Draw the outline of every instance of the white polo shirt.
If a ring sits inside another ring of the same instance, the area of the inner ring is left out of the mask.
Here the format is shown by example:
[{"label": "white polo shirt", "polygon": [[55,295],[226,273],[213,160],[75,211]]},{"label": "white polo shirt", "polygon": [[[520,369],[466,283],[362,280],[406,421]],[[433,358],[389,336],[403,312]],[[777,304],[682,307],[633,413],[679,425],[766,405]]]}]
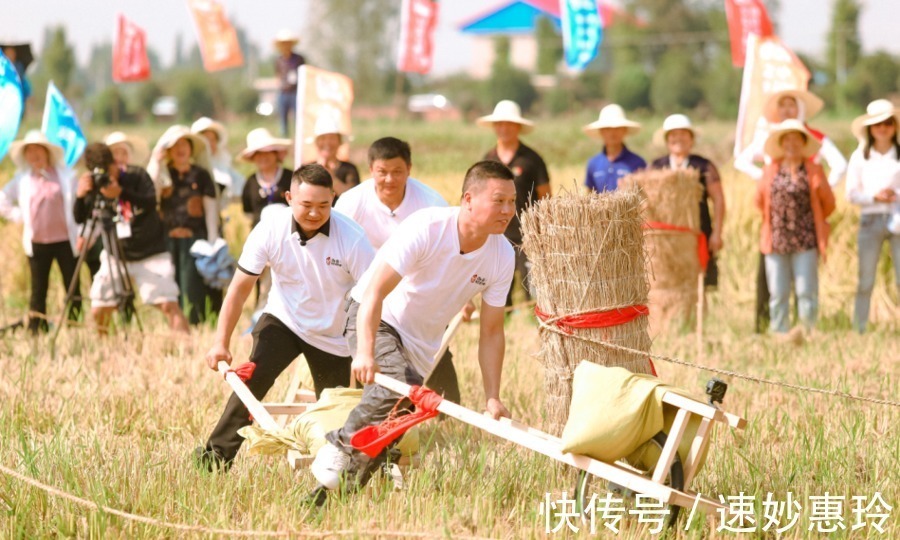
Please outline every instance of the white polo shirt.
[{"label": "white polo shirt", "polygon": [[360,302],[374,270],[383,260],[403,278],[384,301],[381,319],[396,329],[401,338],[408,360],[423,378],[433,369],[433,358],[439,349],[445,329],[451,320],[471,298],[480,293],[484,302],[491,306],[504,307],[513,276],[515,256],[511,243],[501,234],[490,235],[484,245],[476,251],[460,254],[458,226],[459,207],[426,209],[415,213],[401,224],[393,235],[378,252],[370,268],[351,291],[352,298]]},{"label": "white polo shirt", "polygon": [[346,317],[344,303],[347,293],[360,278],[373,260],[374,252],[361,227],[345,216],[332,212],[329,221],[308,241],[301,234],[290,207],[275,209],[250,232],[238,262],[239,269],[251,275],[260,275],[268,263],[271,267],[272,286],[264,312],[276,317],[304,341],[326,352],[341,356],[349,356],[349,349],[343,334]]},{"label": "white polo shirt", "polygon": [[363,227],[371,245],[378,250],[396,230],[399,224],[418,210],[433,207],[445,207],[449,205],[438,192],[414,178],[408,178],[404,198],[398,208],[392,211],[379,199],[375,191],[375,180],[371,178],[341,194],[334,208],[347,216]]}]

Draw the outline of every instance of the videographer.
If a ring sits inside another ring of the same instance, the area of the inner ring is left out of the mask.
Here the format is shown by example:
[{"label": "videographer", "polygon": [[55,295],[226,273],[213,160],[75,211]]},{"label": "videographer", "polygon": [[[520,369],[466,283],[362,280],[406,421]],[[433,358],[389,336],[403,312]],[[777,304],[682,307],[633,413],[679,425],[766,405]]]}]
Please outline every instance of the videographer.
[{"label": "videographer", "polygon": [[[90,219],[95,208],[105,207],[116,219],[115,233],[121,241],[123,261],[136,284],[143,302],[161,309],[168,319],[170,328],[185,333],[189,331],[187,322],[177,303],[179,291],[174,278],[175,270],[166,247],[163,224],[156,209],[156,189],[145,169],[129,165],[123,170],[115,166],[111,150],[104,143],[92,143],[86,149],[84,155],[88,171],[79,178],[74,206],[74,216],[77,223],[83,223]],[[94,319],[101,333],[106,333],[110,315],[117,307],[115,280],[110,254],[105,249],[101,254],[101,266],[94,279],[90,293]]]}]

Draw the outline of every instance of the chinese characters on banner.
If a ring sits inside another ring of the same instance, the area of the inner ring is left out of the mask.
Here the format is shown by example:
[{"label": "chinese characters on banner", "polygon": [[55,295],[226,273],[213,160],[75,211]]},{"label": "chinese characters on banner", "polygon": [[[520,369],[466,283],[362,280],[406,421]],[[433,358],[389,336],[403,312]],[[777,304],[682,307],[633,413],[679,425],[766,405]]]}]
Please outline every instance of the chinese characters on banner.
[{"label": "chinese characters on banner", "polygon": [[562,31],[566,63],[569,68],[575,70],[582,70],[596,57],[602,37],[602,25],[597,0],[561,0],[561,13]]},{"label": "chinese characters on banner", "polygon": [[204,67],[208,72],[243,66],[243,58],[238,41],[236,32],[226,17],[223,6],[218,0],[187,0],[189,9],[194,20]]},{"label": "chinese characters on banner", "polygon": [[775,36],[761,37],[751,34],[747,42],[747,55],[743,76],[738,118],[735,136],[734,156],[737,156],[758,137],[765,137],[768,129],[767,123],[762,116],[762,111],[766,98],[773,93],[790,89],[807,89],[810,73],[796,55]]},{"label": "chinese characters on banner", "polygon": [[[315,158],[316,154],[313,135],[316,122],[320,116],[328,116],[340,126],[343,133],[351,134],[351,108],[354,97],[352,80],[347,76],[306,65],[298,67],[298,75],[294,163],[299,164],[305,163]],[[348,142],[346,137],[338,153],[339,159],[348,159]]]},{"label": "chinese characters on banner", "polygon": [[726,0],[725,5],[730,37],[732,60],[735,67],[744,67],[748,35],[753,34],[764,37],[773,35],[773,27],[762,0]]},{"label": "chinese characters on banner", "polygon": [[434,46],[433,45],[433,35],[437,23],[438,7],[438,2],[431,0],[403,0],[401,11],[401,29],[397,69],[402,72],[428,73],[432,67]]},{"label": "chinese characters on banner", "polygon": [[144,30],[129,20],[123,15],[119,13],[115,41],[113,52],[113,80],[117,82],[129,82],[145,80],[150,77],[150,67],[146,47],[146,34]]}]

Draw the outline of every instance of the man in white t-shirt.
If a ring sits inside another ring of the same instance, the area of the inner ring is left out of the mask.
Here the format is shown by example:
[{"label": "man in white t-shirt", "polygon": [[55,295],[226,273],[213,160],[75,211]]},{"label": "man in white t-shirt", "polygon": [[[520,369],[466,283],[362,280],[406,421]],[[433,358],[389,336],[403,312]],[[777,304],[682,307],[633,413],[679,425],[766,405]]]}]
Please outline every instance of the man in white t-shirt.
[{"label": "man in white t-shirt", "polygon": [[[257,398],[262,399],[280,374],[301,353],[309,365],[317,398],[323,389],[349,385],[351,375],[348,343],[344,337],[346,295],[373,261],[374,251],[360,226],[345,216],[331,212],[333,194],[331,174],[319,164],[308,164],[294,171],[290,191],[286,193],[287,207],[274,210],[256,225],[247,238],[219,318],[214,344],[206,355],[207,365],[215,371],[220,360],[231,363],[230,339],[244,304],[259,277],[268,264],[272,275],[272,288],[262,316],[253,330],[253,347],[249,358],[257,365],[246,385]],[[195,458],[202,469],[229,468],[243,440],[237,430],[251,423],[248,410],[234,393],[205,446],[195,450]]]},{"label": "man in white t-shirt", "polygon": [[382,422],[397,402],[397,395],[373,382],[376,371],[416,386],[421,384],[433,367],[433,357],[439,348],[444,329],[455,314],[475,295],[481,294],[483,299],[480,322],[479,356],[488,413],[495,418],[510,415],[500,399],[500,381],[505,348],[504,327],[504,308],[514,269],[514,250],[503,234],[515,212],[516,194],[513,174],[502,163],[482,160],[466,172],[461,207],[427,209],[416,213],[402,223],[376,256],[371,266],[352,290],[346,334],[353,358],[351,369],[354,376],[366,385],[361,402],[351,413],[343,427],[326,435],[328,442],[319,452],[310,470],[321,484],[313,494],[316,504],[324,501],[326,490],[336,488],[344,476],[351,487],[363,486],[385,457],[387,450],[374,460],[351,448],[350,439],[360,428]]},{"label": "man in white t-shirt", "polygon": [[[373,142],[368,150],[370,178],[344,193],[336,202],[335,209],[351,218],[363,227],[370,242],[376,250],[380,249],[402,222],[415,212],[426,208],[447,207],[447,203],[437,191],[410,176],[412,164],[411,151],[409,143],[393,137],[384,137]],[[427,386],[451,401],[458,402],[460,398],[459,382],[449,349],[443,355],[427,381]],[[475,306],[469,302],[464,310],[463,319],[468,322]]]}]

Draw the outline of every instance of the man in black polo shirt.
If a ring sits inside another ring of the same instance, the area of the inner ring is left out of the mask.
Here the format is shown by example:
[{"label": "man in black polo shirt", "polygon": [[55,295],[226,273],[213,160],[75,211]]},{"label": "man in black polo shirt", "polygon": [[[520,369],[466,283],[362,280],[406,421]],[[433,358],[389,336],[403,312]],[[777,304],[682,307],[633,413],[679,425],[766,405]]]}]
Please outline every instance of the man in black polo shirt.
[{"label": "man in black polo shirt", "polygon": [[[109,185],[99,190],[99,195],[112,202],[118,218],[117,233],[121,241],[123,254],[129,273],[134,280],[143,302],[161,309],[168,319],[171,329],[188,333],[188,324],[177,303],[179,291],[174,279],[175,270],[166,247],[164,228],[156,207],[156,189],[145,169],[130,165],[123,170],[114,165],[113,155],[108,145],[94,142],[85,149],[85,160],[91,170],[98,169],[106,171],[110,179]],[[116,302],[112,271],[107,252],[103,251],[100,256],[101,265],[93,280],[90,294],[93,316],[101,333],[105,333],[111,313],[116,309]],[[80,225],[89,219],[97,196],[91,172],[86,172],[79,178],[74,207],[74,218]]]},{"label": "man in black polo shirt", "polygon": [[[505,235],[515,248],[515,269],[519,276],[528,300],[532,298],[531,287],[528,281],[530,264],[521,248],[522,238],[519,216],[526,208],[537,200],[550,196],[550,182],[546,166],[540,155],[520,141],[519,135],[532,131],[534,123],[522,117],[519,105],[509,100],[503,100],[497,104],[492,114],[477,119],[479,125],[492,127],[497,137],[497,145],[483,156],[484,160],[500,161],[514,173],[517,197],[516,202],[516,214],[509,223]],[[512,306],[512,287],[506,301],[507,307]]]}]

